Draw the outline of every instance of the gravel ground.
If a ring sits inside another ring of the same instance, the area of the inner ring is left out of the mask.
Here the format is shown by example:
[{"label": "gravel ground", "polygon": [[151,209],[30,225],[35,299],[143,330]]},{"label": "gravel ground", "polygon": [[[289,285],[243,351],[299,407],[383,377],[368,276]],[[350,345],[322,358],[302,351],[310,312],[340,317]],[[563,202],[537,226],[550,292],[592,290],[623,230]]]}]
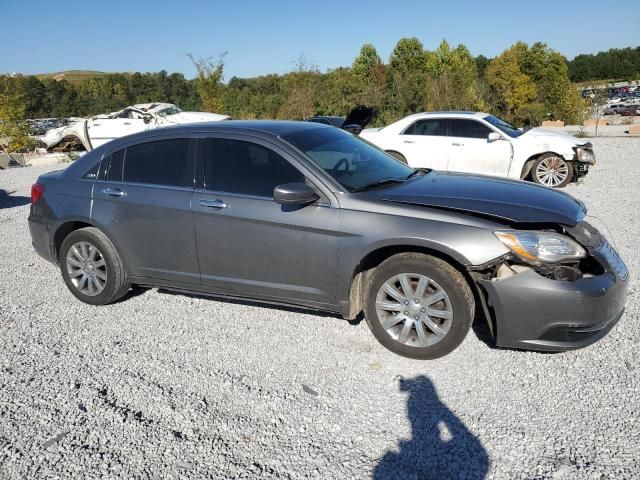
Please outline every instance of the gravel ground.
[{"label": "gravel ground", "polygon": [[600,162],[581,185],[572,185],[566,190],[588,203],[590,213],[605,221],[634,278],[625,316],[608,337],[590,348],[560,355],[495,349],[482,340],[484,329],[475,329],[455,353],[433,362],[412,361],[391,354],[378,345],[364,322],[354,325],[333,316],[180,295],[153,290],[131,293],[126,301],[101,308],[80,304],[67,290],[56,268],[38,257],[31,248],[27,225],[29,186],[45,168],[11,169],[0,174],[0,204],[0,477],[5,478],[363,478],[395,478],[616,479],[640,477],[639,366],[636,353],[640,335],[638,286],[640,211],[637,171],[640,164],[640,139],[607,138],[593,141]]}]

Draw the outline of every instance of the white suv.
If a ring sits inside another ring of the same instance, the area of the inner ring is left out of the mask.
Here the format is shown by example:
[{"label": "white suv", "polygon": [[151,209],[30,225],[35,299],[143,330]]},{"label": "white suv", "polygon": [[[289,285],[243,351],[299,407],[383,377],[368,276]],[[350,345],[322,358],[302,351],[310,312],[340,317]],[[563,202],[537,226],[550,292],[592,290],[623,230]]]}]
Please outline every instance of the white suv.
[{"label": "white suv", "polygon": [[378,146],[413,167],[420,167],[522,179],[529,179],[549,187],[560,188],[586,174],[590,165],[595,165],[595,156],[590,143],[585,143],[566,133],[534,128],[525,132],[492,115],[478,112],[435,112],[410,115],[386,127],[362,130],[360,136]]}]

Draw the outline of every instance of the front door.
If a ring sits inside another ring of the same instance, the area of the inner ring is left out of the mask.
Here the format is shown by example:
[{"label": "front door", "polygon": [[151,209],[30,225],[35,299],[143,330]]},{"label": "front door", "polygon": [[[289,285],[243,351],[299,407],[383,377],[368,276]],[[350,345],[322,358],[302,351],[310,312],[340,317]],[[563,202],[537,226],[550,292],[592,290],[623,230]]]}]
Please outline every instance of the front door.
[{"label": "front door", "polygon": [[232,138],[210,138],[203,140],[202,169],[202,188],[195,191],[192,202],[195,222],[197,247],[203,285],[224,293],[313,305],[335,305],[338,250],[337,234],[339,209],[330,206],[326,197],[308,206],[284,206],[273,201],[273,190],[277,185],[293,182],[306,182],[319,191],[291,161],[291,157],[273,145],[250,137],[236,136]]},{"label": "front door", "polygon": [[453,118],[450,121],[450,135],[448,139],[450,144],[448,170],[453,171],[505,177],[508,175],[512,153],[511,143],[501,134],[502,139],[489,141],[488,135],[495,131],[483,123],[476,120]]},{"label": "front door", "polygon": [[173,138],[135,144],[114,152],[103,160],[103,177],[94,184],[92,218],[107,233],[118,249],[131,276],[192,284],[200,284],[200,274],[197,260],[193,219],[190,202],[193,190],[195,147],[197,140],[182,138]]}]

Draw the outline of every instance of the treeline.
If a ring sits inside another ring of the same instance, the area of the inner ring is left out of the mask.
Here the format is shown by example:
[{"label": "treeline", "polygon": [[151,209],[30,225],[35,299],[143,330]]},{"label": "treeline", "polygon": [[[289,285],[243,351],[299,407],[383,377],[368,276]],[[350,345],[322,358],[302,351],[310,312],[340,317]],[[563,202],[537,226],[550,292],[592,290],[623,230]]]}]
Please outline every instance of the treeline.
[{"label": "treeline", "polygon": [[575,82],[581,82],[599,80],[637,80],[640,76],[640,47],[633,48],[629,47],[620,49],[617,48],[595,54],[583,54],[576,56],[573,60],[569,62],[570,79]]},{"label": "treeline", "polygon": [[[29,76],[12,79],[15,88],[20,90],[24,98],[26,116],[30,118],[86,116],[118,110],[128,105],[156,101],[175,103],[185,110],[205,110],[228,114],[235,118],[276,118],[301,119],[318,114],[345,115],[356,104],[374,105],[379,111],[377,124],[385,124],[410,113],[429,110],[483,110],[499,115],[520,125],[535,125],[548,118],[573,123],[581,121],[588,107],[570,80],[592,75],[617,76],[615,72],[606,73],[606,68],[593,65],[623,65],[626,73],[630,60],[603,60],[600,53],[594,56],[580,56],[568,63],[562,55],[541,43],[530,45],[517,43],[495,58],[473,57],[464,45],[452,47],[445,40],[434,50],[426,50],[417,38],[402,38],[385,63],[372,44],[364,45],[350,67],[339,67],[324,73],[300,60],[292,72],[249,78],[231,78],[226,84],[222,82],[224,71],[223,56],[216,64],[208,59],[192,59],[198,77],[187,80],[182,73],[153,73],[113,74],[73,83]],[[610,53],[617,58],[631,58],[628,53]],[[637,48],[618,51],[623,52],[639,54]],[[586,63],[594,68],[587,75]],[[592,65],[581,57],[592,57]]]}]

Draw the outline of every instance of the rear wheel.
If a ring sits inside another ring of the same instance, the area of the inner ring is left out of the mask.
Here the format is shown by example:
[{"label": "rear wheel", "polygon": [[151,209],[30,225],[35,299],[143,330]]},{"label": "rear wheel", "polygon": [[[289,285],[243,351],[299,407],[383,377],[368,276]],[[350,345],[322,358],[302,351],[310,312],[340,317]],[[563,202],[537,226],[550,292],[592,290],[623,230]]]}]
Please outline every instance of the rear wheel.
[{"label": "rear wheel", "polygon": [[408,162],[404,156],[400,153],[395,151],[386,151],[386,153],[387,153],[395,158],[401,162],[405,164],[408,164]]},{"label": "rear wheel", "polygon": [[571,182],[574,172],[573,165],[557,154],[549,153],[541,156],[535,161],[532,170],[531,175],[534,182],[553,188],[562,188]]},{"label": "rear wheel", "polygon": [[472,292],[463,276],[449,264],[437,258],[422,254],[413,253],[397,254],[383,262],[375,271],[368,282],[365,294],[365,317],[373,334],[383,346],[393,352],[406,357],[418,359],[433,359],[441,357],[449,353],[459,346],[466,336],[472,323],[475,306]]},{"label": "rear wheel", "polygon": [[71,232],[62,243],[60,250],[59,260],[62,276],[71,293],[83,302],[94,305],[101,305],[110,303],[122,297],[130,289],[123,263],[109,239],[99,229],[92,227],[88,227]]}]

